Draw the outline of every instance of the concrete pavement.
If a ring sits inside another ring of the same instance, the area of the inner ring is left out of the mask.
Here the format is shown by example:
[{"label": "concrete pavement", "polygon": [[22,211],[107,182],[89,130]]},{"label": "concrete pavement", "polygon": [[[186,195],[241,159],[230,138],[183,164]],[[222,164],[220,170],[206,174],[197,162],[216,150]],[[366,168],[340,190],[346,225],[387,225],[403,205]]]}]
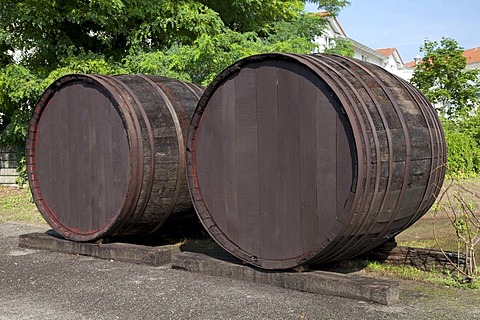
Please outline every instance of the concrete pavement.
[{"label": "concrete pavement", "polygon": [[178,270],[172,270],[169,265],[158,267],[92,258],[83,256],[18,248],[18,235],[34,232],[45,232],[48,227],[21,223],[0,223],[0,319],[236,319],[480,319],[480,298],[477,291],[460,290],[402,281],[399,303],[389,306],[318,294],[305,293],[271,286],[221,278]]}]

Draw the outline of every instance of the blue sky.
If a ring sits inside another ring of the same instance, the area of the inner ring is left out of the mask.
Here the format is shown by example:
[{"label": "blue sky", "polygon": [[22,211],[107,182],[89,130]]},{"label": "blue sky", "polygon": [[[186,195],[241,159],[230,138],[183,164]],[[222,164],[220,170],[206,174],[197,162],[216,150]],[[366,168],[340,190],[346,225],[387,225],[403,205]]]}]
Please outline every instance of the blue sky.
[{"label": "blue sky", "polygon": [[[397,48],[404,62],[411,61],[416,54],[421,54],[418,49],[423,43],[425,38],[438,41],[444,36],[455,39],[465,49],[480,47],[480,0],[406,0],[401,1],[393,0],[350,0],[351,4],[340,12],[337,18],[347,36],[374,49],[393,47]],[[306,11],[316,11],[316,5],[307,4]]]}]

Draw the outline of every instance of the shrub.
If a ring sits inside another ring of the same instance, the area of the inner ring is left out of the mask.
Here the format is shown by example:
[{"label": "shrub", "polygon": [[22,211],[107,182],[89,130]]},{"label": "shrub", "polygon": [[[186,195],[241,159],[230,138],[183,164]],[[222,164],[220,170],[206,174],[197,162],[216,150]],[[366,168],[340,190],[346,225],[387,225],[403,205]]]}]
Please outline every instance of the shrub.
[{"label": "shrub", "polygon": [[462,178],[478,176],[480,173],[480,149],[477,141],[473,137],[466,133],[449,129],[446,129],[445,133],[447,145],[447,175],[453,178],[453,176]]}]

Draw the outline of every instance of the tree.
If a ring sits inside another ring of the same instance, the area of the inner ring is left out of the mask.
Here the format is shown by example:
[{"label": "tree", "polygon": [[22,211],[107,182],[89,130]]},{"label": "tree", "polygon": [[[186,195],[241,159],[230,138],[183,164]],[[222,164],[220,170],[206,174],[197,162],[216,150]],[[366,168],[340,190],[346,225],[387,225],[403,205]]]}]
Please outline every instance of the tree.
[{"label": "tree", "polygon": [[420,50],[426,54],[416,68],[411,82],[418,87],[435,106],[441,117],[446,136],[448,159],[448,175],[463,177],[476,176],[480,174],[480,149],[479,145],[480,131],[480,116],[478,108],[477,84],[478,70],[466,70],[466,58],[462,56],[463,50],[454,39],[442,38],[441,43],[426,40]]},{"label": "tree", "polygon": [[340,38],[336,38],[334,42],[334,46],[330,48],[325,49],[323,53],[336,54],[353,58],[354,54],[354,50],[351,42],[347,39]]},{"label": "tree", "polygon": [[[118,61],[130,54],[141,52],[164,51],[175,46],[193,45],[201,37],[216,37],[222,34],[234,33],[237,38],[247,36],[249,42],[266,41],[273,35],[279,35],[285,31],[285,22],[298,31],[300,25],[310,32],[318,32],[322,28],[321,20],[312,18],[304,12],[304,0],[280,0],[270,1],[248,0],[225,1],[221,0],[166,0],[160,1],[136,0],[4,0],[1,2],[0,39],[0,48],[2,43],[14,50],[23,51],[22,64],[34,69],[43,68],[45,73],[54,70],[65,57],[88,53],[101,54],[110,59]],[[343,0],[325,0],[325,8],[336,12],[347,3]],[[307,41],[303,32],[296,35],[300,41]]]},{"label": "tree", "polygon": [[478,70],[466,70],[466,58],[462,56],[463,50],[454,39],[447,38],[442,38],[440,42],[425,40],[424,45],[420,47],[420,51],[424,53],[424,57],[421,61],[415,68],[411,82],[424,93],[427,98],[435,105],[437,110],[441,116],[453,118],[465,116],[473,110],[478,101],[477,91],[478,81]]},{"label": "tree", "polygon": [[201,34],[213,34],[221,32],[223,25],[217,14],[199,1],[187,1],[111,0],[11,0],[2,2],[2,19],[0,23],[3,34],[2,38],[8,38],[12,47],[23,52],[22,62],[35,69],[42,68],[47,72],[56,68],[65,57],[85,53],[103,54],[109,58],[120,59],[130,52],[138,50],[162,49],[175,44],[190,44]]},{"label": "tree", "polygon": [[[303,0],[237,0],[233,1],[213,0],[1,0],[0,5],[0,141],[11,144],[22,144],[25,138],[27,122],[36,101],[44,90],[57,78],[64,74],[77,72],[110,74],[123,73],[139,73],[163,75],[207,85],[222,70],[237,60],[249,55],[266,52],[282,52],[309,53],[314,49],[313,36],[321,33],[325,21],[320,16],[305,13]],[[344,0],[314,0],[320,10],[326,10],[335,14],[349,2]]]}]

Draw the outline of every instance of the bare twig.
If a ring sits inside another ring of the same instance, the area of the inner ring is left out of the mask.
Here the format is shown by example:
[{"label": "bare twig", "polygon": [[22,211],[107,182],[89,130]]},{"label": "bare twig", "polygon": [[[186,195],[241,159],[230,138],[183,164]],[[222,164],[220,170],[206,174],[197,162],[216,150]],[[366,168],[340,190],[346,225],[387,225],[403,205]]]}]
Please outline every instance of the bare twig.
[{"label": "bare twig", "polygon": [[[451,260],[449,256],[444,250],[442,245],[440,245],[440,242],[437,235],[436,228],[436,215],[438,214],[439,206],[438,206],[434,209],[433,214],[433,233],[435,241],[438,247],[444,256],[455,269],[458,272],[464,276],[464,277],[469,278],[468,274],[461,269],[459,265]],[[448,190],[449,190],[452,184],[450,184],[445,190],[445,191],[441,193],[437,203],[441,203]]]},{"label": "bare twig", "polygon": [[[433,232],[436,243],[445,257],[464,279],[468,281],[474,280],[478,275],[476,262],[475,247],[480,241],[480,216],[475,210],[475,206],[466,200],[465,193],[480,200],[480,196],[458,183],[451,181],[449,185],[440,193],[437,199],[437,205],[433,211]],[[451,260],[443,249],[438,238],[436,227],[437,219],[436,215],[439,214],[439,208],[443,208],[446,216],[454,228],[459,244],[462,243],[464,254],[466,259],[464,269],[460,268],[459,263],[455,263]],[[458,191],[459,189],[463,194]]]}]

